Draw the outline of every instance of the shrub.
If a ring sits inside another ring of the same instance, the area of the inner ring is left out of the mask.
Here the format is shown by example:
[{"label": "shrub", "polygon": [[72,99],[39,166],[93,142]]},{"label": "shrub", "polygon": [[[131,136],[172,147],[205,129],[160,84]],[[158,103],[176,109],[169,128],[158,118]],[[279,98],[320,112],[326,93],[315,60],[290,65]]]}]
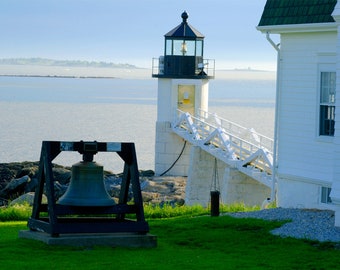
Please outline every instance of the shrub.
[{"label": "shrub", "polygon": [[19,221],[26,220],[31,216],[32,208],[28,203],[24,204],[16,204],[12,206],[4,207],[0,208],[0,221]]},{"label": "shrub", "polygon": [[[183,205],[161,204],[149,204],[144,204],[145,219],[168,218],[184,216],[195,216],[210,215],[210,207],[204,207],[200,205],[189,206]],[[0,208],[0,221],[25,221],[31,216],[32,208],[29,204],[16,204],[16,205],[4,207]],[[261,208],[258,206],[247,206],[243,203],[236,203],[228,205],[221,204],[219,210],[220,208],[220,213],[237,212],[241,212],[258,210]]]}]

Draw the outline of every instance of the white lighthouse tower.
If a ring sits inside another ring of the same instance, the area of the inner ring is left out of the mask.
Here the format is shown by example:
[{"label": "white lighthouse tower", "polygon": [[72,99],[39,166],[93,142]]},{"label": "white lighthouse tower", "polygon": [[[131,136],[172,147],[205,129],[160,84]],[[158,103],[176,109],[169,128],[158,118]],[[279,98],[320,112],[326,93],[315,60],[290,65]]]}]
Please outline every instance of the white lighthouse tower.
[{"label": "white lighthouse tower", "polygon": [[204,36],[187,22],[188,16],[187,12],[183,12],[181,16],[182,20],[181,24],[176,27],[165,35],[165,41],[164,56],[154,59],[153,64],[153,72],[152,77],[158,78],[158,92],[157,115],[156,132],[155,155],[155,175],[187,176],[188,174],[190,147],[186,142],[172,131],[171,126],[176,116],[179,111],[187,112],[194,116],[203,110],[208,112],[208,99],[209,79],[214,78],[214,61],[203,59],[204,43]]}]

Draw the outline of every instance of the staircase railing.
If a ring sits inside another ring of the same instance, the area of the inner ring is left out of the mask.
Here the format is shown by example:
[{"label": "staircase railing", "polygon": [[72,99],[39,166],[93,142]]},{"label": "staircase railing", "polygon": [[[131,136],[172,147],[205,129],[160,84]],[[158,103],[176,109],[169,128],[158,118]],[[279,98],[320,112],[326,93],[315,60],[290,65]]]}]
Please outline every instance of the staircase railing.
[{"label": "staircase railing", "polygon": [[232,134],[240,138],[250,142],[256,145],[260,148],[265,149],[272,153],[274,144],[273,139],[270,138],[257,132],[252,128],[247,128],[233,122],[220,117],[215,113],[206,112],[206,111],[199,109],[196,117],[201,119],[205,122],[215,127],[220,127],[227,131],[227,132]]},{"label": "staircase railing", "polygon": [[232,166],[237,168],[242,172],[250,176],[268,186],[270,186],[273,162],[272,158],[273,140],[258,133],[251,129],[247,129],[230,121],[220,118],[216,115],[202,111],[195,117],[186,112],[177,109],[175,120],[172,125],[173,131],[194,145],[200,146],[204,150],[219,159]]}]

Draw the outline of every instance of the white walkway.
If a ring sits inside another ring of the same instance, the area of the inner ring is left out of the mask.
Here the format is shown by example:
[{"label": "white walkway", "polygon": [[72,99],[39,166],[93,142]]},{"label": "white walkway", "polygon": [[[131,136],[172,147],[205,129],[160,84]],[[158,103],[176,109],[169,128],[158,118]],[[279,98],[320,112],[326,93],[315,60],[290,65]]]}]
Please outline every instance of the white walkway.
[{"label": "white walkway", "polygon": [[211,155],[224,162],[229,166],[237,169],[248,176],[272,189],[273,185],[272,169],[273,167],[273,140],[256,132],[255,130],[242,127],[232,122],[218,117],[217,115],[202,111],[195,117],[186,112],[178,110],[174,121],[172,125],[172,130],[181,137],[196,146],[200,147]]}]

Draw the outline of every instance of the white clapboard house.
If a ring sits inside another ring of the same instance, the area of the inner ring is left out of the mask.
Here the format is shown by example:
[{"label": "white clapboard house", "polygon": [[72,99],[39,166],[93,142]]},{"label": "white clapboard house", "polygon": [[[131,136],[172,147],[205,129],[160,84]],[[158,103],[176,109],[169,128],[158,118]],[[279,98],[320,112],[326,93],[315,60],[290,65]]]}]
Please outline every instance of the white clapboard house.
[{"label": "white clapboard house", "polygon": [[335,211],[335,225],[340,227],[340,1],[332,0],[267,0],[266,4],[257,29],[262,32],[277,51],[278,59],[277,68],[277,95],[274,139],[275,143],[275,173],[277,177],[277,205],[283,207],[329,209]]}]

